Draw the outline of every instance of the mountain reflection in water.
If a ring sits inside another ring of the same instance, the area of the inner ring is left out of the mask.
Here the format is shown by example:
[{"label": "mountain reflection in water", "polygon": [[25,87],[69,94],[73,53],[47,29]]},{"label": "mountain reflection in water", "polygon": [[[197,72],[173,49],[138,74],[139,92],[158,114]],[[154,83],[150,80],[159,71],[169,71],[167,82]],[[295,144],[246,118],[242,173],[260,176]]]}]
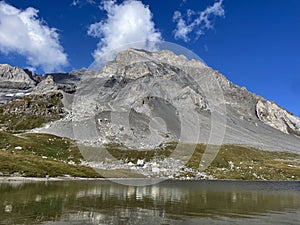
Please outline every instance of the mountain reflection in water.
[{"label": "mountain reflection in water", "polygon": [[0,183],[0,224],[49,224],[53,225],[76,224],[177,224],[230,224],[234,223],[241,224],[300,224],[300,182],[257,182],[235,181],[166,181],[150,186],[127,186],[112,182],[104,181],[71,181],[24,183]]}]

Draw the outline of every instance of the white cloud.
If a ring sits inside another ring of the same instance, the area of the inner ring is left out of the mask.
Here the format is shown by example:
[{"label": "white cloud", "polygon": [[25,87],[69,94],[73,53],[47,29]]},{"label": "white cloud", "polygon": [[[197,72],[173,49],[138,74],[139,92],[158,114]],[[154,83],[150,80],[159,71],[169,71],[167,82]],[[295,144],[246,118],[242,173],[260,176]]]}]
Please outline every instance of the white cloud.
[{"label": "white cloud", "polygon": [[194,33],[195,33],[197,39],[198,38],[205,33],[205,30],[208,30],[213,28],[213,23],[215,18],[218,17],[224,17],[225,13],[222,3],[223,3],[223,0],[219,0],[219,1],[214,3],[212,6],[208,6],[204,11],[196,12],[190,9],[188,10],[187,11],[185,15],[182,15],[182,13],[178,11],[175,11],[173,17],[173,21],[177,23],[176,25],[176,29],[174,31],[174,37],[177,39],[181,39],[185,41],[186,42],[190,41],[190,37],[189,36]]},{"label": "white cloud", "polygon": [[0,3],[0,52],[5,54],[16,53],[25,57],[30,67],[39,67],[46,72],[51,72],[59,70],[64,66],[68,65],[68,60],[63,48],[60,44],[59,40],[59,36],[56,29],[48,27],[45,22],[38,18],[38,10],[30,7],[24,10],[18,9],[2,1]]},{"label": "white cloud", "polygon": [[152,19],[152,15],[150,9],[140,1],[132,0],[127,0],[120,4],[117,4],[116,1],[110,0],[102,2],[101,9],[107,12],[107,19],[93,24],[89,26],[88,34],[96,38],[100,39],[96,49],[93,54],[96,61],[106,61],[112,59],[118,51],[130,48],[137,48],[149,50],[157,50],[156,42],[157,44],[162,40],[160,32],[155,29],[155,25]]}]

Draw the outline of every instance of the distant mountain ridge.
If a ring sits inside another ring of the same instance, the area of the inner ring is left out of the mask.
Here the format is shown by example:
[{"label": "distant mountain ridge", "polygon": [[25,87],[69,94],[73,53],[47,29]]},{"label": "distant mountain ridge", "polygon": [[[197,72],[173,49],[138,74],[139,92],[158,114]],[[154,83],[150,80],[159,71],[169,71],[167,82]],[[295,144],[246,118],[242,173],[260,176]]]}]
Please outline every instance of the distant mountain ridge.
[{"label": "distant mountain ridge", "polygon": [[0,88],[8,88],[12,89],[15,88],[24,89],[28,89],[34,87],[36,83],[32,77],[28,70],[24,70],[17,67],[13,67],[7,64],[0,64]]}]

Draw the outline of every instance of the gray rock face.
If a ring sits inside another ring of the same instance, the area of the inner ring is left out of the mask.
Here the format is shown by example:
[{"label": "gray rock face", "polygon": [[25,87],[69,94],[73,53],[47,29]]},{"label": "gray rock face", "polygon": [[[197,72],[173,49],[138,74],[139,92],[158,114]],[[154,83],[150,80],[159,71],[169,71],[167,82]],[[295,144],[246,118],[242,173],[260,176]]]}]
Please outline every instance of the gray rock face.
[{"label": "gray rock face", "polygon": [[288,112],[274,103],[270,102],[270,101],[261,100],[257,102],[256,109],[257,115],[260,120],[264,123],[269,125],[287,134],[290,134],[295,135],[300,137],[300,119],[292,114]]},{"label": "gray rock face", "polygon": [[17,67],[13,67],[7,64],[0,64],[0,88],[19,89],[28,89],[34,87],[36,82],[30,76],[30,75],[23,70]]},{"label": "gray rock face", "polygon": [[[116,142],[134,148],[154,148],[165,142],[173,141],[190,142],[198,142],[199,137],[197,128],[200,124],[200,116],[209,120],[215,105],[209,103],[205,85],[201,86],[201,82],[211,84],[204,80],[211,78],[206,75],[210,71],[200,62],[189,61],[185,58],[166,51],[159,53],[150,53],[131,49],[120,53],[115,60],[107,65],[96,76],[89,76],[84,79],[79,87],[74,99],[72,111],[72,118],[78,128],[74,130],[75,139],[85,137],[89,132],[89,139],[99,143]],[[89,121],[85,128],[77,123],[85,120]],[[196,77],[191,76],[194,72],[200,79],[200,85],[197,84]],[[212,100],[219,100],[212,96]],[[208,138],[206,133],[203,139]],[[203,70],[199,70],[199,65]]]},{"label": "gray rock face", "polygon": [[21,69],[17,67],[13,67],[9,65],[5,64],[0,64],[0,105],[6,103],[11,100],[15,98],[21,97],[25,95],[30,93],[32,88],[36,85],[36,83],[29,72]]},{"label": "gray rock face", "polygon": [[183,56],[178,56],[169,51],[151,52],[130,49],[119,53],[115,60],[109,63],[100,71],[83,75],[72,101],[69,106],[70,114],[64,119],[54,123],[41,131],[69,137],[79,140],[85,143],[96,145],[111,142],[119,143],[132,148],[155,148],[167,142],[174,141],[193,143],[224,144],[224,143],[246,145],[268,150],[299,152],[300,139],[293,134],[298,134],[300,124],[299,119],[276,105],[271,105],[261,97],[249,92],[244,88],[234,85],[218,72],[206,66],[201,61],[189,60]]},{"label": "gray rock face", "polygon": [[39,83],[32,90],[34,94],[45,94],[53,91],[57,91],[58,90],[58,86],[57,85],[54,81],[52,76],[50,75],[49,75]]},{"label": "gray rock face", "polygon": [[58,89],[63,91],[66,93],[75,93],[77,85],[80,82],[81,76],[84,72],[84,70],[78,70],[80,71],[75,71],[68,73],[60,73],[48,74],[45,76],[49,75],[51,76]]},{"label": "gray rock face", "polygon": [[[0,105],[8,102],[16,98],[19,98],[31,94],[45,94],[51,91],[61,90],[65,93],[75,93],[77,85],[80,81],[81,74],[86,73],[86,70],[82,70],[74,71],[70,73],[59,73],[40,75],[32,75],[31,71],[26,69],[22,69],[5,64],[0,64]],[[89,71],[89,73],[96,73],[93,71]]]}]

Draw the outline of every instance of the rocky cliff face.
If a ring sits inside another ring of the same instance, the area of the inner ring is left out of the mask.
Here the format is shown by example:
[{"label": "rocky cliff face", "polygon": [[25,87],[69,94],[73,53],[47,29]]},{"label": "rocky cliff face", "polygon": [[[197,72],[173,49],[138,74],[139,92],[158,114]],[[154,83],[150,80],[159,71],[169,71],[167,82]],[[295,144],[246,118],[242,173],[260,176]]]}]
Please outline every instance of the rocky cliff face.
[{"label": "rocky cliff face", "polygon": [[52,76],[51,75],[47,75],[45,79],[41,80],[33,89],[33,93],[38,94],[43,94],[56,91],[58,90],[58,86],[54,81]]},{"label": "rocky cliff face", "polygon": [[[61,91],[65,93],[74,93],[76,89],[77,84],[80,80],[80,75],[87,72],[85,70],[81,70],[75,71],[68,73],[60,73],[40,75],[33,75],[29,70],[25,69],[25,70],[5,64],[0,64],[0,105],[8,102],[14,99],[26,96],[33,93],[36,94],[44,94],[48,92],[55,91]],[[93,71],[89,71],[90,73],[94,73]]]},{"label": "rocky cliff face", "polygon": [[[211,85],[210,77],[206,75],[211,71],[202,62],[190,61],[183,56],[176,56],[173,52],[163,51],[159,53],[152,53],[130,49],[119,54],[115,61],[110,62],[96,75],[86,77],[79,86],[73,102],[72,119],[78,129],[74,130],[75,138],[88,139],[92,142],[102,143],[115,142],[133,148],[155,148],[163,143],[171,141],[192,142],[204,141],[208,136],[208,132],[204,131],[202,137],[195,131],[200,125],[201,115],[204,120],[209,120],[213,110],[219,114],[224,112],[215,110],[216,105],[208,102],[210,96],[206,96],[210,87],[201,86],[201,82]],[[198,85],[196,79],[202,79]],[[216,100],[215,96],[211,96],[212,100]],[[191,75],[200,75],[195,78]]]},{"label": "rocky cliff face", "polygon": [[270,126],[283,132],[284,133],[294,135],[300,137],[300,119],[292,114],[288,112],[274,103],[269,101],[263,100],[259,100],[257,103],[256,108],[256,112],[259,119],[264,123],[270,125]]},{"label": "rocky cliff face", "polygon": [[30,93],[31,89],[36,85],[36,82],[32,77],[30,72],[26,70],[26,71],[21,69],[17,67],[13,67],[9,65],[5,64],[0,64],[0,105],[6,103],[12,99],[24,96],[29,93]]},{"label": "rocky cliff face", "polygon": [[36,83],[30,75],[31,74],[27,73],[23,70],[17,67],[13,67],[7,64],[0,64],[0,88],[19,89],[28,89],[34,87]]}]

